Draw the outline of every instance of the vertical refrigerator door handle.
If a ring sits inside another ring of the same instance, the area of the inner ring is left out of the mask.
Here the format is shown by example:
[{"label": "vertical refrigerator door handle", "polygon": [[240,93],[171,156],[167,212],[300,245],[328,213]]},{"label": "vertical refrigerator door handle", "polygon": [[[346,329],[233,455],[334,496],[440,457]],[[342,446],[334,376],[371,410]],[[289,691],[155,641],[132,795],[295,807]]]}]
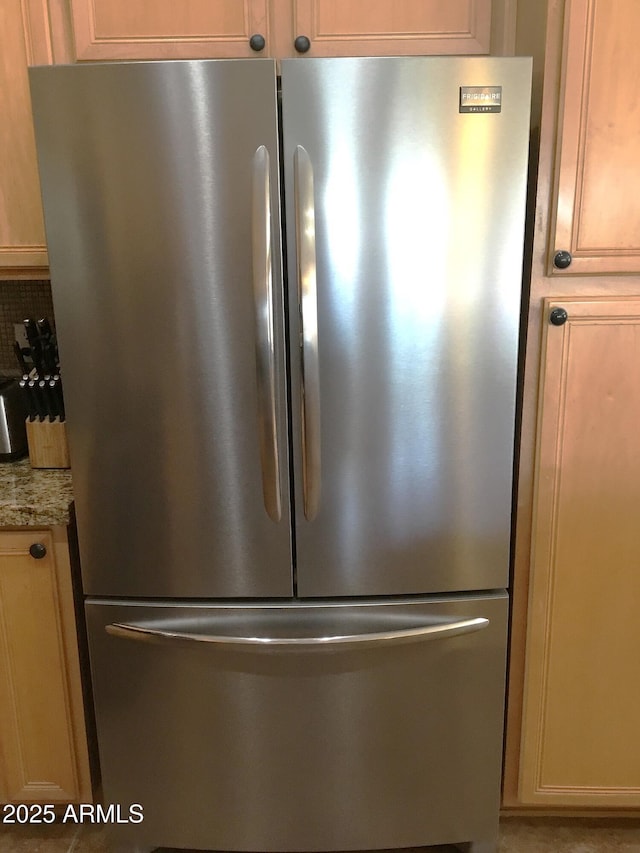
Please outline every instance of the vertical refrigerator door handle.
[{"label": "vertical refrigerator door handle", "polygon": [[253,163],[252,245],[253,255],[253,283],[256,318],[256,356],[259,409],[258,416],[264,505],[269,517],[276,522],[281,520],[280,464],[277,433],[276,372],[273,293],[271,198],[270,179],[270,160],[268,151],[265,146],[260,146],[254,154]]},{"label": "vertical refrigerator door handle", "polygon": [[319,379],[315,228],[314,180],[312,165],[308,152],[301,146],[297,146],[294,156],[294,174],[296,217],[296,239],[298,263],[298,282],[301,324],[301,366],[303,493],[304,515],[308,521],[313,520],[318,512],[320,496],[320,402]]}]

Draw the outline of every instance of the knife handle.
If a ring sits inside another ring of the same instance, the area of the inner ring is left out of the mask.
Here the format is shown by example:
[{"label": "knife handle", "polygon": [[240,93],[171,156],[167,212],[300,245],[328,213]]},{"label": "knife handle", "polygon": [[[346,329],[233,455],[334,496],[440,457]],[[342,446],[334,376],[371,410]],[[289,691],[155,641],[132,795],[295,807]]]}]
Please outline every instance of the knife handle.
[{"label": "knife handle", "polygon": [[56,374],[49,382],[49,387],[53,395],[56,415],[61,421],[65,421],[65,412],[61,381],[60,376]]},{"label": "knife handle", "polygon": [[32,422],[37,419],[37,412],[35,404],[35,399],[32,390],[29,386],[29,379],[23,379],[18,383],[23,392],[28,414],[29,421]]},{"label": "knife handle", "polygon": [[57,407],[55,398],[49,386],[49,380],[42,379],[38,383],[38,387],[40,391],[41,398],[43,405],[43,414],[50,419],[57,417]]},{"label": "knife handle", "polygon": [[31,357],[37,372],[40,376],[45,373],[42,357],[41,337],[35,319],[28,318],[23,320],[23,324],[25,329],[31,352]]},{"label": "knife handle", "polygon": [[47,338],[52,338],[52,331],[51,326],[47,317],[44,317],[36,321],[36,324],[40,334]]},{"label": "knife handle", "polygon": [[23,320],[23,325],[25,329],[28,341],[31,346],[36,342],[39,336],[39,331],[35,320],[31,318],[27,318]]},{"label": "knife handle", "polygon": [[36,320],[36,325],[39,333],[38,342],[40,350],[42,365],[47,374],[53,374],[58,372],[58,359],[57,348],[51,326],[47,317]]},{"label": "knife handle", "polygon": [[14,343],[14,352],[22,372],[23,376],[29,373],[24,357],[22,350],[18,342],[16,340]]}]

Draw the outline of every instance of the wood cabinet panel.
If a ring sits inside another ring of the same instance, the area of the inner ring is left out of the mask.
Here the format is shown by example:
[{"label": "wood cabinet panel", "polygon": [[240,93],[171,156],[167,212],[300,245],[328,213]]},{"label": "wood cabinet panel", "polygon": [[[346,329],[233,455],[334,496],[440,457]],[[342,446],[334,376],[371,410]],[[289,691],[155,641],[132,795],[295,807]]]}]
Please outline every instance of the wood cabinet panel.
[{"label": "wood cabinet panel", "polygon": [[269,44],[269,26],[266,0],[171,0],[70,0],[77,60],[204,58],[208,57],[255,56],[259,55],[250,48],[249,39],[253,33],[261,33]]},{"label": "wood cabinet panel", "polygon": [[294,35],[305,35],[312,41],[308,56],[355,55],[446,54],[476,54],[489,53],[491,18],[491,0],[450,0],[446,3],[436,0],[394,0],[393,4],[386,0],[294,0]]},{"label": "wood cabinet panel", "polygon": [[13,269],[26,267],[39,268],[46,267],[47,263],[44,229],[27,72],[27,65],[51,61],[47,8],[45,0],[34,2],[27,0],[4,0],[0,5],[0,43],[2,47],[2,61],[0,65],[0,114],[2,121],[0,136],[0,269],[10,274]]},{"label": "wood cabinet panel", "polygon": [[[296,55],[293,43],[296,36],[305,34],[312,42],[307,56],[427,54],[489,54],[492,0],[395,0],[394,4],[385,0],[227,0],[158,0],[133,3],[128,0],[70,0],[77,60],[180,58],[195,57],[287,56]],[[249,39],[253,33],[261,33],[266,39],[265,51],[256,54],[249,46]]]},{"label": "wood cabinet panel", "polygon": [[[64,533],[47,530],[0,532],[0,730],[2,734],[0,750],[0,791],[3,800],[19,802],[90,802],[91,795],[69,564]],[[46,556],[37,560],[29,554],[29,547],[36,542],[46,546]]]},{"label": "wood cabinet panel", "polygon": [[[640,5],[634,0],[619,0],[613,4],[605,0],[568,0],[565,20],[564,79],[558,134],[558,170],[555,206],[556,214],[549,263],[553,274],[639,273],[640,269],[640,115],[637,106],[637,81],[640,76],[640,54],[636,37],[640,29]],[[569,250],[574,258],[565,272],[553,268],[553,256],[557,250]]]},{"label": "wood cabinet panel", "polygon": [[640,766],[637,747],[640,712],[640,681],[637,670],[640,628],[636,610],[640,595],[638,507],[640,503],[640,454],[638,450],[638,424],[640,420],[640,298],[545,300],[545,314],[557,303],[566,309],[570,319],[561,327],[546,324],[543,352],[534,513],[520,776],[521,803],[582,807],[640,807]]}]

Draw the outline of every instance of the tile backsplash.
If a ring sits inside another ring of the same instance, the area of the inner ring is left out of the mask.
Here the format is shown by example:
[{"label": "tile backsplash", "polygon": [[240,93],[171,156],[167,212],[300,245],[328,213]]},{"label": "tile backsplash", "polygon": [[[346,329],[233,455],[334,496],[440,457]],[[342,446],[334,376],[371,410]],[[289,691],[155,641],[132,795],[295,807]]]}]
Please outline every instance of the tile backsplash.
[{"label": "tile backsplash", "polygon": [[20,371],[13,351],[14,337],[14,323],[20,323],[24,319],[30,317],[37,319],[47,316],[53,328],[54,324],[53,305],[49,280],[32,281],[12,280],[0,281],[0,374],[17,375]]}]

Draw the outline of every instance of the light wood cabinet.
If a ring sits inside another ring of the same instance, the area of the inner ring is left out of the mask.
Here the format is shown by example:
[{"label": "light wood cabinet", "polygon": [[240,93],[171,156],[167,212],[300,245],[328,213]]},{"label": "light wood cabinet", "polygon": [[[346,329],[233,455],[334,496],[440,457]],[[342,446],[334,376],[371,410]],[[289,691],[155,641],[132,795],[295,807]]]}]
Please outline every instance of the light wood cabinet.
[{"label": "light wood cabinet", "polygon": [[449,0],[445,4],[438,0],[394,0],[393,4],[385,0],[293,0],[294,38],[301,34],[309,38],[311,46],[307,55],[324,56],[352,55],[453,54],[489,54],[491,15],[491,0]]},{"label": "light wood cabinet", "polygon": [[[558,139],[556,187],[548,264],[553,275],[579,274],[640,273],[640,113],[637,106],[637,81],[640,76],[640,54],[637,37],[640,30],[640,4],[635,0],[567,0],[565,10],[565,35],[562,72],[563,76]],[[554,267],[553,260],[559,250],[569,251],[574,260],[563,271]]]},{"label": "light wood cabinet", "polygon": [[[57,803],[92,801],[70,569],[65,527],[0,532],[0,733],[0,801]],[[46,552],[40,559],[30,555],[33,544],[43,545]]]},{"label": "light wood cabinet", "polygon": [[28,81],[27,69],[29,64],[44,64],[51,61],[51,48],[49,22],[45,3],[34,3],[27,0],[4,0],[0,5],[0,43],[2,47],[2,61],[0,65],[0,115],[2,119],[2,131],[0,135],[0,277],[10,277],[18,270],[27,268],[40,269],[47,267],[47,259]]},{"label": "light wood cabinet", "polygon": [[248,43],[252,34],[262,34],[266,41],[270,38],[267,0],[180,0],[143,0],[133,3],[129,0],[70,0],[77,60],[159,59],[257,56]]},{"label": "light wood cabinet", "polygon": [[[640,416],[640,271],[637,265],[640,219],[639,191],[640,129],[634,87],[640,60],[633,39],[640,26],[640,11],[632,0],[609,3],[598,0],[518,0],[516,53],[534,55],[534,131],[539,128],[538,170],[529,249],[531,276],[525,290],[526,335],[516,505],[503,808],[542,814],[627,815],[640,813],[640,768],[637,727],[640,710],[640,681],[637,674],[640,627],[635,611],[640,595],[640,526],[636,517],[640,499],[640,461],[638,423]],[[574,260],[564,271],[552,267],[557,250],[570,251]],[[569,317],[564,325],[552,326],[548,315],[553,306],[563,306]]]},{"label": "light wood cabinet", "polygon": [[640,456],[638,439],[640,418],[640,297],[596,298],[578,297],[544,301],[544,319],[555,305],[563,307],[569,316],[564,326],[545,324],[541,376],[520,771],[520,802],[534,805],[613,808],[640,807],[640,766],[638,740],[640,713],[640,680],[638,676],[640,576],[639,566],[640,548]]},{"label": "light wood cabinet", "polygon": [[[296,56],[295,39],[303,35],[310,41],[305,56],[489,53],[492,0],[393,0],[302,0],[181,0],[144,0],[134,3],[129,0],[69,0],[76,46],[76,61],[95,60],[270,56],[275,57]],[[264,38],[264,48],[257,52],[250,47],[250,37],[258,34]]]}]

